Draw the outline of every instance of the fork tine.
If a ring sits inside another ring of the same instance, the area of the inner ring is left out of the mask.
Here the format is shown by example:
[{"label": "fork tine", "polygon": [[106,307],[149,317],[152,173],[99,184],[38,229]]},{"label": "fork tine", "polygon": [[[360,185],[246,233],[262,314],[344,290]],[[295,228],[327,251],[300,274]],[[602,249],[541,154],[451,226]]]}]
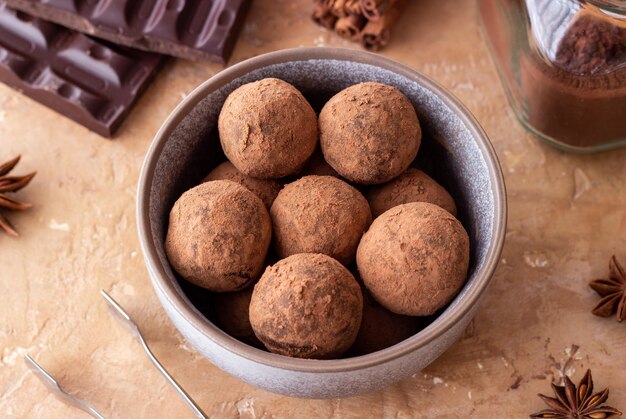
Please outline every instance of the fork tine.
[{"label": "fork tine", "polygon": [[32,371],[36,373],[39,378],[50,388],[55,391],[62,391],[57,381],[44,369],[28,354],[26,352],[24,355],[26,364]]},{"label": "fork tine", "polygon": [[108,304],[110,309],[112,310],[115,315],[120,316],[122,320],[136,328],[138,328],[136,324],[124,309],[107,293],[104,290],[100,289],[100,292]]},{"label": "fork tine", "polygon": [[208,418],[201,409],[189,395],[184,390],[180,385],[157,359],[148,346],[137,325],[121,306],[109,295],[101,288],[100,292],[108,304],[110,309],[109,311],[133,333],[135,338],[140,342],[142,347],[152,362],[159,371],[175,389],[179,395],[198,418],[204,419]]},{"label": "fork tine", "polygon": [[87,403],[73,395],[65,391],[59,384],[54,377],[50,374],[33,359],[29,354],[25,353],[24,358],[26,364],[45,385],[62,401],[71,406],[79,408],[97,419],[105,419],[103,415],[99,413],[96,409]]},{"label": "fork tine", "polygon": [[141,334],[137,325],[121,306],[109,295],[105,291],[101,289],[100,291],[108,305],[108,311],[123,327],[129,331],[134,338],[141,342],[142,338]]}]

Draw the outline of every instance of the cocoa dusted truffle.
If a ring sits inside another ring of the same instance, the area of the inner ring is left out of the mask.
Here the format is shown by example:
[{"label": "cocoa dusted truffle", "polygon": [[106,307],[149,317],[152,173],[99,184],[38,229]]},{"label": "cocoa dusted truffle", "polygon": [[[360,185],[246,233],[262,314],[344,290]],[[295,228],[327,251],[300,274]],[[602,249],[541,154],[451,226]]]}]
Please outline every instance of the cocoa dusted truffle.
[{"label": "cocoa dusted truffle", "polygon": [[424,316],[431,315],[451,301],[465,282],[469,263],[469,239],[467,233],[459,221],[447,211],[433,204],[419,202],[399,205],[389,210],[376,219],[362,239],[357,250],[357,266],[363,282],[374,298],[383,306],[394,313],[415,316]]},{"label": "cocoa dusted truffle", "polygon": [[353,356],[364,355],[390,347],[412,336],[418,332],[421,326],[421,322],[420,318],[396,314],[384,308],[373,299],[367,290],[363,290],[363,314],[361,324],[357,336],[353,345],[347,353]]},{"label": "cocoa dusted truffle", "polygon": [[222,330],[234,337],[252,346],[259,347],[263,346],[254,333],[249,318],[249,308],[253,290],[252,286],[236,292],[219,293],[215,297],[215,305],[217,317]]},{"label": "cocoa dusted truffle", "polygon": [[331,256],[346,265],[353,260],[361,237],[371,223],[371,216],[368,203],[361,193],[343,181],[331,176],[306,176],[285,186],[278,195],[271,208],[270,213],[274,229],[274,247],[281,258],[298,253],[321,253]]},{"label": "cocoa dusted truffle", "polygon": [[421,142],[421,130],[415,110],[407,97],[394,87],[374,82],[365,82],[346,88],[330,99],[323,108],[319,116],[320,142],[325,159],[340,175],[351,181],[364,184],[380,184],[388,181],[404,172],[416,156]]},{"label": "cocoa dusted truffle", "polygon": [[338,357],[352,345],[359,329],[363,307],[362,295],[358,284],[350,272],[337,261],[325,255],[305,253],[291,256],[266,269],[259,282],[255,285],[250,306],[250,321],[255,334],[271,352],[293,357],[325,359]]},{"label": "cocoa dusted truffle", "polygon": [[275,180],[269,179],[257,179],[246,175],[237,170],[230,162],[227,161],[222,163],[215,168],[204,178],[203,182],[218,180],[229,180],[237,183],[245,187],[258,196],[263,202],[268,210],[268,212],[278,193],[282,187],[280,183]]},{"label": "cocoa dusted truffle", "polygon": [[409,168],[398,177],[383,185],[372,187],[367,196],[374,219],[389,209],[402,204],[413,202],[427,202],[441,207],[456,216],[457,209],[454,200],[446,190],[432,178],[422,171],[414,168]]},{"label": "cocoa dusted truffle", "polygon": [[246,188],[232,181],[220,180],[203,183],[185,192],[176,202],[171,210],[165,244],[167,256],[174,269],[186,279],[194,284],[215,292],[235,291],[243,288],[259,276],[271,239],[271,224],[269,215],[261,199]]},{"label": "cocoa dusted truffle", "polygon": [[308,176],[312,175],[321,176],[331,176],[339,178],[340,176],[335,169],[334,169],[325,161],[324,157],[320,148],[317,148],[313,154],[299,174],[299,176]]},{"label": "cocoa dusted truffle", "polygon": [[314,111],[308,102],[296,88],[288,83],[273,77],[243,85],[231,93],[226,100],[218,118],[218,129],[222,148],[227,157],[240,172],[253,177],[262,179],[279,178],[297,173],[304,165],[315,149],[317,142],[317,119]]}]

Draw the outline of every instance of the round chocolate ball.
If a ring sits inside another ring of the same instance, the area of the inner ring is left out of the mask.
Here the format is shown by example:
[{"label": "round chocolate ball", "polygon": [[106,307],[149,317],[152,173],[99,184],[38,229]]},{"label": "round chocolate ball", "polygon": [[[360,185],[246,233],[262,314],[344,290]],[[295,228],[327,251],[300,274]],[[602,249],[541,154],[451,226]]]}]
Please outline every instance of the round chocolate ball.
[{"label": "round chocolate ball", "polygon": [[320,254],[296,254],[280,261],[266,270],[254,288],[250,306],[250,322],[257,337],[271,352],[292,357],[325,359],[338,357],[352,345],[358,332],[363,308],[362,296],[358,284],[350,272],[337,261],[330,257]]},{"label": "round chocolate ball", "polygon": [[268,210],[269,210],[278,193],[282,187],[280,183],[272,179],[257,179],[246,175],[237,170],[232,163],[227,161],[222,163],[212,170],[203,180],[203,182],[218,180],[229,180],[237,183],[245,187],[258,196],[263,202]]},{"label": "round chocolate ball", "polygon": [[343,181],[331,176],[306,176],[285,186],[280,192],[272,205],[270,213],[274,229],[274,247],[280,258],[299,253],[323,253],[336,259],[345,265],[351,262],[354,258],[359,241],[371,222],[371,213],[366,200],[360,192]]},{"label": "round chocolate ball", "polygon": [[387,183],[379,186],[372,187],[367,195],[367,199],[370,205],[373,217],[376,218],[387,210],[399,205],[412,202],[427,202],[441,207],[456,216],[457,210],[455,202],[451,195],[444,188],[428,175],[422,171],[414,168],[409,168],[399,176]]},{"label": "round chocolate ball", "polygon": [[419,331],[421,324],[420,318],[396,314],[386,309],[375,301],[371,296],[367,290],[362,290],[364,303],[362,321],[355,342],[347,353],[353,356],[365,355],[374,352],[379,351],[392,346],[412,336]]},{"label": "round chocolate ball", "polygon": [[469,239],[467,233],[459,221],[447,211],[433,204],[420,202],[399,205],[384,213],[373,222],[369,230],[364,234],[357,251],[357,266],[363,282],[374,298],[383,306],[394,313],[415,316],[424,316],[431,315],[451,301],[465,282],[469,263]]},{"label": "round chocolate ball", "polygon": [[340,176],[325,160],[320,148],[317,148],[311,157],[303,168],[299,174],[299,176],[309,176],[313,175],[320,176],[331,176],[339,178]]},{"label": "round chocolate ball", "polygon": [[206,289],[217,292],[235,291],[245,287],[259,276],[271,239],[271,223],[268,212],[260,198],[246,188],[232,181],[220,180],[203,183],[185,192],[176,202],[171,210],[165,244],[167,256],[174,269],[187,280]]},{"label": "round chocolate ball", "polygon": [[304,165],[315,149],[317,142],[317,120],[314,110],[300,92],[293,86],[279,79],[268,78],[240,86],[227,97],[218,119],[218,129],[221,143],[224,153],[237,169],[244,174],[260,179],[278,178],[297,173]]},{"label": "round chocolate ball", "polygon": [[218,320],[221,327],[228,334],[252,346],[259,347],[263,346],[254,333],[249,318],[249,308],[253,290],[252,285],[242,290],[233,292],[220,293],[215,296],[215,307]]},{"label": "round chocolate ball", "polygon": [[323,108],[319,116],[320,142],[325,159],[340,175],[351,181],[364,184],[380,184],[388,181],[405,171],[416,156],[421,142],[421,129],[414,107],[407,97],[394,87],[374,82],[365,82],[346,88],[330,99]]}]

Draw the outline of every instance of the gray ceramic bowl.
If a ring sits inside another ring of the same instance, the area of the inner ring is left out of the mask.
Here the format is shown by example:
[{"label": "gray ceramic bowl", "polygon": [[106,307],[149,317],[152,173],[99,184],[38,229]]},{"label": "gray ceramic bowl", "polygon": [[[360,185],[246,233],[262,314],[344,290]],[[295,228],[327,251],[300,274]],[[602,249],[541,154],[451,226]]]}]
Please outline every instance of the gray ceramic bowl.
[{"label": "gray ceramic bowl", "polygon": [[[497,265],[503,244],[507,214],[504,182],[496,155],[487,137],[472,115],[450,94],[431,80],[409,68],[376,55],[358,51],[323,48],[302,48],[271,53],[253,58],[224,70],[195,89],[172,113],[158,132],[147,154],[139,182],[137,211],[140,242],[156,294],[174,325],[193,346],[219,368],[246,382],[269,391],[297,397],[322,398],[344,397],[379,389],[408,377],[426,367],[459,338],[476,311]],[[178,280],[167,260],[163,246],[169,210],[182,192],[198,183],[223,157],[216,131],[217,116],[227,95],[240,85],[266,77],[278,77],[296,85],[317,110],[334,94],[346,87],[362,81],[377,81],[395,86],[407,95],[416,108],[424,133],[424,140],[416,163],[424,167],[453,194],[459,207],[459,216],[471,237],[471,261],[468,281],[457,297],[424,329],[412,337],[390,348],[364,356],[334,360],[304,360],[268,353],[245,344],[224,333],[201,313],[201,302],[191,303],[202,291]]]}]

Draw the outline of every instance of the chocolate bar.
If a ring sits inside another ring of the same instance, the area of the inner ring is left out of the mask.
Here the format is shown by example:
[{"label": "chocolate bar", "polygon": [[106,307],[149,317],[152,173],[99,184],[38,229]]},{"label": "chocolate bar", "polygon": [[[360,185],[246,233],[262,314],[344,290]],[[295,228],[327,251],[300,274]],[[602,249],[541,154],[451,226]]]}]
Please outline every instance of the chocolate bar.
[{"label": "chocolate bar", "polygon": [[112,45],[104,41],[93,39],[80,33],[12,9],[0,2],[0,81],[22,92],[26,95],[83,125],[102,136],[111,137],[143,90],[147,87],[163,59],[160,55]]},{"label": "chocolate bar", "polygon": [[225,64],[231,53],[248,7],[251,0],[47,0],[12,0],[5,2],[11,7],[78,31],[119,44],[139,49],[195,60],[206,59]]}]

